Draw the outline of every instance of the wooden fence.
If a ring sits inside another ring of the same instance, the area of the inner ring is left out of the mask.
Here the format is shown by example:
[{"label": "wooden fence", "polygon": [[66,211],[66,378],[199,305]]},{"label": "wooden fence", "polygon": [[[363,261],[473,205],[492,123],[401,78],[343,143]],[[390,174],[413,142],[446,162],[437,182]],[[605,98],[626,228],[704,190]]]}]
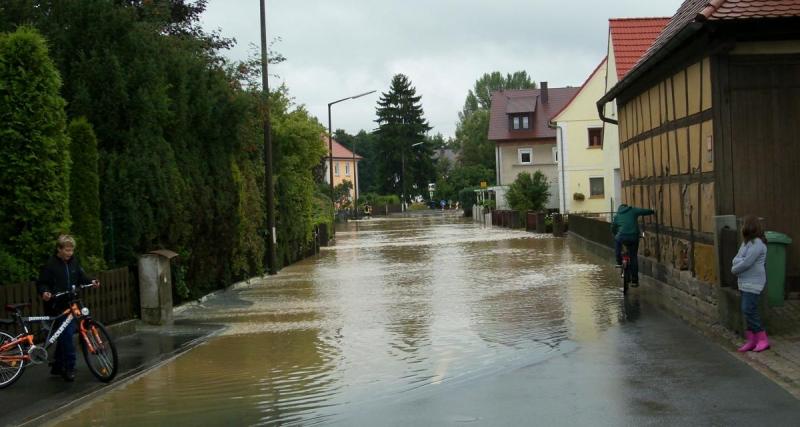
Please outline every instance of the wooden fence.
[{"label": "wooden fence", "polygon": [[[81,295],[83,301],[91,311],[92,317],[106,324],[110,324],[135,318],[137,287],[133,286],[134,282],[128,267],[100,272],[95,277],[102,283],[99,288],[86,288]],[[9,285],[0,285],[0,309],[4,309],[6,304],[31,303],[31,307],[25,310],[25,315],[42,315],[44,312],[42,300],[37,293],[35,283],[30,282],[21,284]],[[7,317],[5,310],[2,317]]]}]

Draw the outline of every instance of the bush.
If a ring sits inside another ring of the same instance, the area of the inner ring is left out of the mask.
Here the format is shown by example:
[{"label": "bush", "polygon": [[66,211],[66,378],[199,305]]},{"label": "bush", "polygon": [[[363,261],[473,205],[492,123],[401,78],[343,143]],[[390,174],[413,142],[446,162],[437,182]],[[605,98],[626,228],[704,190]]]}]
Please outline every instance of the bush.
[{"label": "bush", "polygon": [[506,195],[507,200],[512,209],[525,212],[528,211],[539,211],[543,209],[547,203],[550,197],[549,184],[546,176],[539,171],[536,171],[533,176],[525,172],[518,174],[517,178],[510,187]]},{"label": "bush", "polygon": [[379,195],[376,193],[365,193],[359,197],[359,205],[368,204],[372,206],[384,205],[391,204],[398,204],[401,202],[399,196],[393,194],[389,195]]}]

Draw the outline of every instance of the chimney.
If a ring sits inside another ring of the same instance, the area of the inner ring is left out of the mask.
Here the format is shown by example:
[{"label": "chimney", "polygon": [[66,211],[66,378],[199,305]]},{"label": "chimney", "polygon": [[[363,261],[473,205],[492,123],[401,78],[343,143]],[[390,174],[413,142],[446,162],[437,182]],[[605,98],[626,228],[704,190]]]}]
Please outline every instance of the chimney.
[{"label": "chimney", "polygon": [[541,83],[540,81],[540,97],[542,104],[544,104],[548,103],[548,84],[546,81],[542,81]]}]

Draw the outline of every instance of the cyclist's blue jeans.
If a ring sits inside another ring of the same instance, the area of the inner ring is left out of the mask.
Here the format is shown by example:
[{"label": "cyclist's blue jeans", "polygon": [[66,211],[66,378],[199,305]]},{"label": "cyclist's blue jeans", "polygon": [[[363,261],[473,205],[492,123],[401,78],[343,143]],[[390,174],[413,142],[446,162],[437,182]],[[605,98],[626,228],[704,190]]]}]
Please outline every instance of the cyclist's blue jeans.
[{"label": "cyclist's blue jeans", "polygon": [[615,238],[615,244],[616,260],[618,265],[622,265],[622,245],[624,244],[628,249],[628,253],[630,257],[631,279],[633,283],[638,283],[638,253],[639,241],[638,239],[632,240],[622,240]]},{"label": "cyclist's blue jeans", "polygon": [[[78,319],[73,319],[71,323],[67,326],[63,332],[59,337],[56,344],[54,367],[67,371],[75,369],[76,359],[76,351],[74,341],[74,336],[76,331]],[[60,327],[63,321],[55,325],[54,333]]]},{"label": "cyclist's blue jeans", "polygon": [[758,305],[760,297],[760,294],[741,291],[741,308],[745,318],[747,326],[747,329],[753,332],[759,332],[763,330],[760,316],[758,310]]}]

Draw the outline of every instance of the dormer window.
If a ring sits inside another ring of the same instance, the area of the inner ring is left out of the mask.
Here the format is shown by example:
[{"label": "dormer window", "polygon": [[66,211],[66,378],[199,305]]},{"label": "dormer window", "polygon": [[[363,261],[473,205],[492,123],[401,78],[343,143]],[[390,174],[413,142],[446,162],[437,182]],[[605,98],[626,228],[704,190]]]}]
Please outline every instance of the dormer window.
[{"label": "dormer window", "polygon": [[510,120],[510,124],[511,130],[526,130],[530,129],[530,116],[527,114],[514,114],[509,116]]}]

